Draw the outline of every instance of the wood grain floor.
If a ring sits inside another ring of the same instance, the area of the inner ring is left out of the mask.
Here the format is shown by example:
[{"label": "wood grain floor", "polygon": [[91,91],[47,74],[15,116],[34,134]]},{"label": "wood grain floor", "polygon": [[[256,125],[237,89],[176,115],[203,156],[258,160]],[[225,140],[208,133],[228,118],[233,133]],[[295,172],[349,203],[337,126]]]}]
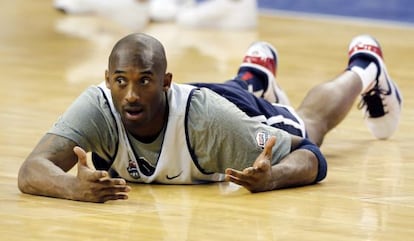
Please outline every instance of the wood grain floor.
[{"label": "wood grain floor", "polygon": [[153,24],[142,30],[157,37],[164,42],[169,58],[169,68],[177,82],[222,81],[233,76],[248,45],[258,39],[269,41],[277,47],[280,57],[278,81],[288,94],[293,105],[297,106],[311,86],[332,79],[346,67],[347,44],[353,36],[363,33],[372,34],[381,41],[389,72],[399,85],[404,94],[404,107],[400,127],[393,137],[386,141],[374,140],[364,125],[360,111],[355,107],[344,122],[328,135],[322,148],[329,161],[329,171],[327,179],[319,185],[254,194],[229,183],[192,186],[134,185],[129,200],[95,204],[69,201],[21,194],[17,188],[16,180],[19,166],[43,134],[81,91],[88,86],[102,81],[109,51],[116,40],[128,32],[124,29],[108,24],[105,20],[88,17],[71,17],[60,15],[52,9],[50,1],[31,1],[16,0],[3,2],[0,11],[0,96],[0,240],[243,240],[414,240],[414,137],[413,133],[414,113],[414,29],[395,26],[333,20],[300,19],[283,16],[261,16],[258,30],[247,32],[233,32],[189,30],[170,24]]}]

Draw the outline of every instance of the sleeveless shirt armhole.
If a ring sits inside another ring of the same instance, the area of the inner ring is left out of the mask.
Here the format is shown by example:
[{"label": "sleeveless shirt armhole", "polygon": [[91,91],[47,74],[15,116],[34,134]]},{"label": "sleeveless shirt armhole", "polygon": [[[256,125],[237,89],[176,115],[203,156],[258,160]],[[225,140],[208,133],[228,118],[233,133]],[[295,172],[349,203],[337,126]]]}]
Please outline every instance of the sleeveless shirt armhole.
[{"label": "sleeveless shirt armhole", "polygon": [[[118,139],[116,144],[115,142],[115,151],[113,156],[112,156],[108,153],[104,153],[111,158],[110,159],[108,162],[109,167],[111,167],[118,153],[118,149],[119,145],[118,146],[119,140],[119,133],[117,128],[115,128],[117,133]],[[106,102],[107,107],[111,110],[111,108],[109,104],[109,100],[106,95],[103,89],[99,86],[97,86],[97,87],[101,92]],[[115,123],[116,121],[115,116],[114,116],[112,111],[110,111],[111,116],[113,119]]]},{"label": "sleeveless shirt armhole", "polygon": [[195,91],[200,89],[198,88],[194,88],[196,89],[192,89],[189,95],[189,97],[187,101],[185,115],[184,121],[185,135],[187,146],[190,153],[192,159],[195,165],[201,173],[208,175],[215,173],[213,172],[208,172],[203,169],[199,163],[197,156],[195,154],[194,150],[191,146],[189,135],[188,124],[188,115],[190,106],[194,92]]}]

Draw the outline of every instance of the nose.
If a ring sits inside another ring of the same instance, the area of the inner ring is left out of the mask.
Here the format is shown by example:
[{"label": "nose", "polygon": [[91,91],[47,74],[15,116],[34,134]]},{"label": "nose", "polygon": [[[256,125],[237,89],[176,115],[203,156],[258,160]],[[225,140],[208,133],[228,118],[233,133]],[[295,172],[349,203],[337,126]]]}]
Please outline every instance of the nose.
[{"label": "nose", "polygon": [[138,89],[133,87],[134,86],[132,86],[128,88],[125,98],[128,103],[133,103],[139,100],[139,96]]}]

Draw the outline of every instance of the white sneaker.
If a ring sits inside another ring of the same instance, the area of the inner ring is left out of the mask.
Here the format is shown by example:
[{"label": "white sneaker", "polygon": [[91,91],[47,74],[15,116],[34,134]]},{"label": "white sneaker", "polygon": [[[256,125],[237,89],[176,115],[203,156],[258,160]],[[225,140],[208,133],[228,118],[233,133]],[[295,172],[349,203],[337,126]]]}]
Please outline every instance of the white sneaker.
[{"label": "white sneaker", "polygon": [[97,0],[53,0],[53,6],[55,9],[67,14],[89,14],[94,12],[94,10],[99,3],[99,1]]},{"label": "white sneaker", "polygon": [[129,30],[138,31],[142,30],[149,23],[148,3],[134,0],[64,0],[54,0],[53,4],[54,8],[66,14],[87,15],[92,15],[102,17],[129,29]]},{"label": "white sneaker", "polygon": [[249,76],[249,68],[252,69],[252,73],[255,70],[259,70],[267,76],[266,81],[264,89],[261,89],[262,84],[254,81],[249,81],[248,75],[244,79],[242,75],[242,78],[247,81],[249,91],[257,96],[265,99],[272,103],[277,103],[285,105],[290,105],[290,101],[284,91],[281,90],[276,81],[276,76],[278,60],[277,50],[269,43],[261,41],[253,43],[248,49],[241,64],[239,70],[245,71]]},{"label": "white sneaker", "polygon": [[159,22],[164,22],[173,21],[175,20],[178,13],[182,8],[186,7],[190,7],[194,5],[195,4],[194,0],[150,0],[149,3],[149,14],[152,21]]},{"label": "white sneaker", "polygon": [[359,58],[365,58],[370,59],[377,65],[378,71],[376,78],[372,80],[372,84],[368,86],[367,90],[363,90],[361,101],[359,107],[363,110],[365,121],[369,129],[374,136],[379,139],[387,139],[394,133],[397,128],[399,122],[402,105],[402,96],[396,84],[393,82],[388,74],[383,58],[382,51],[380,45],[372,36],[366,35],[361,35],[353,38],[349,46],[349,62],[354,59]]},{"label": "white sneaker", "polygon": [[177,14],[177,23],[183,26],[191,27],[204,28],[226,29],[239,30],[256,28],[257,24],[257,15],[258,9],[256,0],[208,0],[198,4],[193,7],[184,8]]},{"label": "white sneaker", "polygon": [[146,27],[149,22],[149,15],[148,10],[149,6],[148,2],[142,2],[134,0],[100,0],[100,4],[96,11],[99,16],[109,19],[116,23],[133,31],[141,31]]}]

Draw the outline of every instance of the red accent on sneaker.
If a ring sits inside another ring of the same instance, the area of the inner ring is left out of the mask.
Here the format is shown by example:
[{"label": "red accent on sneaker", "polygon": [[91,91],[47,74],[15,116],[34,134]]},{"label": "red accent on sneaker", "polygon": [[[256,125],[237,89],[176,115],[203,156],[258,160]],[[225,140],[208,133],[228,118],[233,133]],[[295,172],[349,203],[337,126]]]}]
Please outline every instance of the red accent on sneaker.
[{"label": "red accent on sneaker", "polygon": [[356,51],[365,50],[373,52],[380,56],[382,58],[383,58],[381,48],[377,46],[373,45],[364,44],[362,43],[358,43],[358,44],[354,46],[349,50],[348,55],[349,56],[353,55]]},{"label": "red accent on sneaker", "polygon": [[254,77],[252,73],[248,72],[244,72],[242,76],[241,77],[242,80],[246,81]]},{"label": "red accent on sneaker", "polygon": [[253,56],[245,56],[243,60],[244,63],[251,63],[260,65],[264,67],[270,71],[274,75],[276,75],[276,67],[275,60],[272,58],[264,58]]}]

